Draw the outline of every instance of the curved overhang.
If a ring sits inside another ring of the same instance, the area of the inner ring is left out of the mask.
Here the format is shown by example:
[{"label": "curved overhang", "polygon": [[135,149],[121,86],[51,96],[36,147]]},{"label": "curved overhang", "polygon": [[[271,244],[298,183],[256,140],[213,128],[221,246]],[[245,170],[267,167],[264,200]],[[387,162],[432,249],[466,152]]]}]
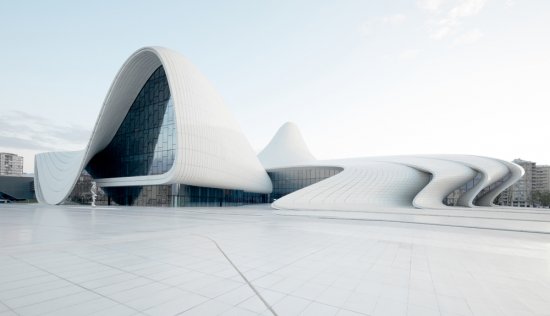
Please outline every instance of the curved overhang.
[{"label": "curved overhang", "polygon": [[457,206],[470,207],[474,207],[474,201],[480,192],[485,188],[491,185],[507,175],[508,169],[505,165],[498,160],[490,158],[470,155],[431,155],[428,157],[449,161],[457,162],[474,170],[481,174],[481,178],[472,188],[461,195],[457,202]]},{"label": "curved overhang", "polygon": [[361,211],[370,208],[392,208],[413,207],[421,209],[442,209],[451,207],[444,204],[444,200],[455,191],[460,191],[457,206],[474,207],[474,200],[478,206],[489,206],[497,195],[524,175],[522,169],[518,165],[487,157],[468,155],[434,155],[386,156],[332,160],[313,160],[300,134],[298,127],[290,123],[286,123],[278,131],[268,145],[259,155],[264,166],[274,170],[321,166],[343,168],[340,173],[293,192],[280,198],[272,204],[274,208],[285,209]]},{"label": "curved overhang", "polygon": [[429,174],[399,163],[380,161],[367,158],[363,159],[338,160],[334,161],[320,161],[310,165],[319,166],[342,167],[343,171],[331,177],[289,194],[275,201],[272,206],[278,209],[313,210],[326,210],[359,211],[377,209],[406,208],[411,207],[413,200],[420,190],[426,186],[430,179]]},{"label": "curved overhang", "polygon": [[[521,168],[493,158],[463,155],[419,155],[417,156],[386,156],[322,161],[318,161],[307,164],[299,164],[303,167],[312,166],[322,166],[339,167],[344,170],[338,174],[284,196],[273,203],[273,207],[280,209],[311,210],[329,210],[358,211],[372,209],[391,209],[413,207],[421,209],[435,209],[452,208],[443,203],[444,199],[454,191],[465,187],[466,183],[472,182],[477,174],[481,175],[478,182],[460,196],[458,206],[474,207],[474,200],[482,190],[496,183],[499,185],[487,193],[495,196],[522,176]],[[514,175],[503,181],[509,172],[514,172]],[[482,206],[484,195],[477,203]]]},{"label": "curved overhang", "polygon": [[475,177],[476,173],[473,169],[460,163],[452,161],[448,161],[426,157],[404,156],[398,156],[396,157],[386,157],[381,161],[389,161],[402,164],[421,171],[431,174],[431,180],[415,197],[412,202],[412,205],[417,208],[433,208],[435,209],[448,207],[442,202],[447,196],[466,182],[471,180]]},{"label": "curved overhang", "polygon": [[501,160],[497,160],[505,165],[508,169],[508,173],[509,177],[507,179],[478,199],[477,204],[480,206],[493,206],[495,198],[505,190],[519,180],[525,173],[525,171],[522,167],[515,163]]},{"label": "curved overhang", "polygon": [[206,78],[186,59],[177,53],[162,47],[145,47],[132,54],[118,72],[108,92],[87,146],[82,152],[55,152],[39,154],[35,157],[35,177],[37,185],[37,197],[40,202],[51,204],[58,204],[64,201],[70,193],[82,171],[93,157],[110,143],[129,110],[132,103],[151,74],[160,66],[164,67],[174,105],[177,134],[175,162],[168,172],[162,174],[134,177],[103,179],[97,181],[103,186],[131,186],[178,183],[227,189],[237,189],[261,193],[271,193],[272,186],[268,176],[255,155],[251,147],[221,98]]}]

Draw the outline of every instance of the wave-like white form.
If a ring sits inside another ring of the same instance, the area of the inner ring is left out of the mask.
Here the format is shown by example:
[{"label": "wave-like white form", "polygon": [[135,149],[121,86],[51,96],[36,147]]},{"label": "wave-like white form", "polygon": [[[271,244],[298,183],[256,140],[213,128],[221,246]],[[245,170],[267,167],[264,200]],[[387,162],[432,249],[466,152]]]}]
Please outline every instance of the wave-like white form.
[{"label": "wave-like white form", "polygon": [[398,157],[387,157],[380,159],[383,161],[389,161],[405,165],[427,173],[431,175],[431,179],[427,185],[419,191],[412,201],[412,205],[417,208],[444,208],[447,206],[443,203],[443,199],[466,182],[471,180],[476,176],[476,172],[467,166],[456,162],[434,159],[426,157],[406,156]]},{"label": "wave-like white form", "polygon": [[508,179],[501,179],[505,181],[503,181],[489,190],[485,195],[481,196],[477,202],[477,205],[482,206],[493,206],[494,204],[493,202],[497,196],[520,179],[525,173],[525,171],[522,167],[515,163],[499,160],[498,161],[504,164],[508,169]]},{"label": "wave-like white form", "polygon": [[281,166],[302,164],[311,162],[316,160],[309,150],[304,140],[298,127],[293,122],[288,122],[281,126],[275,135],[269,143],[258,155],[259,160],[266,169],[272,169]]},{"label": "wave-like white form", "polygon": [[[320,160],[304,165],[290,165],[276,169],[317,166],[343,167],[343,171],[334,176],[284,196],[273,203],[274,208],[284,209],[357,211],[377,209],[398,208],[440,209],[449,207],[442,202],[454,191],[466,186],[466,183],[471,183],[470,188],[460,195],[457,205],[463,207],[490,206],[498,194],[521,177],[523,169],[516,165],[509,165],[503,161],[486,157],[459,155],[438,155],[436,156],[396,156],[333,160],[326,161]],[[478,196],[484,188],[491,188],[482,196]],[[478,173],[477,182],[472,184]],[[476,198],[480,199],[474,204]],[[490,186],[497,184],[494,188]]]},{"label": "wave-like white form", "polygon": [[[455,191],[461,192],[456,205],[463,207],[492,206],[494,200],[500,193],[523,176],[523,169],[518,165],[493,158],[469,155],[436,155],[390,156],[322,161],[318,160],[296,163],[289,151],[280,151],[275,163],[263,165],[277,165],[278,171],[290,168],[320,166],[341,167],[343,171],[334,176],[284,196],[273,203],[273,207],[281,209],[358,211],[375,209],[400,208],[441,209],[451,207],[444,204],[444,200]],[[282,138],[277,132],[277,148],[285,148],[284,141],[294,142],[294,138]],[[293,135],[300,135],[295,130]],[[307,146],[300,144],[301,149]]]},{"label": "wave-like white form", "polygon": [[485,157],[465,155],[438,155],[431,157],[435,158],[457,162],[469,167],[481,174],[481,179],[469,190],[460,196],[457,203],[458,206],[469,207],[474,207],[474,200],[483,189],[493,184],[507,175],[509,171],[508,167],[499,160],[491,158]]},{"label": "wave-like white form", "polygon": [[400,164],[376,161],[368,159],[355,159],[353,160],[345,160],[327,161],[314,163],[319,166],[338,166],[345,169],[334,176],[289,194],[277,200],[272,204],[275,208],[301,210],[336,210],[359,211],[371,209],[402,208],[411,207],[411,202],[420,190],[429,183],[430,175],[413,168]]},{"label": "wave-like white form", "polygon": [[105,179],[98,179],[100,186],[127,186],[178,183],[191,185],[243,190],[268,194],[272,189],[271,181],[244,135],[225,105],[222,99],[209,82],[186,58],[171,50],[159,47],[146,47],[135,52],[124,64],[116,76],[106,98],[86,149],[79,152],[50,153],[40,154],[35,157],[35,181],[37,198],[41,203],[58,204],[65,200],[70,193],[81,173],[91,159],[109,144],[129,110],[134,100],[152,73],[160,66],[164,67],[174,105],[177,145],[175,160],[170,170],[165,174]]}]

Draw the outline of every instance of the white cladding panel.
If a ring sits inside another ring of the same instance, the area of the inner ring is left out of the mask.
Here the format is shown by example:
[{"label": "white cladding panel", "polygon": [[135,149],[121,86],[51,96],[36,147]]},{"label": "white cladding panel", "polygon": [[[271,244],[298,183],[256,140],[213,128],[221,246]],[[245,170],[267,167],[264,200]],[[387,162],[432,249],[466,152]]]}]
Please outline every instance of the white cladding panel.
[{"label": "white cladding panel", "polygon": [[495,197],[508,186],[517,181],[522,174],[521,166],[507,164],[501,160],[485,157],[461,155],[434,155],[430,156],[388,156],[324,161],[320,160],[298,166],[288,165],[277,169],[313,166],[329,166],[340,167],[344,170],[336,175],[282,197],[273,203],[274,208],[284,209],[362,211],[363,210],[379,210],[397,208],[441,209],[450,207],[443,204],[443,200],[451,193],[473,179],[480,172],[481,177],[478,183],[459,197],[460,206],[475,207],[473,201],[483,189],[503,179],[511,172],[512,176],[481,197],[477,204],[481,206],[490,206]]},{"label": "white cladding panel", "polygon": [[499,160],[491,158],[469,155],[434,155],[433,158],[457,162],[469,167],[481,174],[481,179],[474,187],[464,194],[460,196],[457,205],[465,207],[474,207],[474,200],[483,189],[493,184],[507,175],[509,171],[508,167]]},{"label": "white cladding panel", "polygon": [[293,122],[288,122],[281,126],[275,135],[269,143],[258,155],[259,160],[266,169],[272,169],[282,166],[291,165],[306,164],[316,160],[309,150],[304,140],[298,127]]},{"label": "white cladding panel", "polygon": [[379,162],[366,159],[361,161],[350,161],[342,160],[333,162],[333,166],[344,167],[343,171],[334,176],[287,195],[274,202],[273,207],[281,209],[316,210],[338,210],[355,211],[380,210],[388,208],[407,208],[412,206],[412,202],[417,193],[429,182],[429,174],[425,173],[404,165],[385,162]]},{"label": "white cladding panel", "polygon": [[385,157],[381,161],[389,161],[402,164],[416,169],[431,174],[431,181],[417,194],[412,202],[413,206],[417,208],[433,208],[437,209],[448,207],[442,202],[448,195],[468,181],[472,180],[476,174],[474,170],[466,166],[456,162],[434,159],[426,157],[406,156],[400,156],[396,157]]}]

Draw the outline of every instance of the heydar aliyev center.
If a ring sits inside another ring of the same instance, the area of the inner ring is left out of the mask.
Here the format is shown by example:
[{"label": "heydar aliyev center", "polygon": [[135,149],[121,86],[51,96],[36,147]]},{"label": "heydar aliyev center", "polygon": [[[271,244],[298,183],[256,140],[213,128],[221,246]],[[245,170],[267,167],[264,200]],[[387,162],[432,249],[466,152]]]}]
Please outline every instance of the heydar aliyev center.
[{"label": "heydar aliyev center", "polygon": [[83,151],[42,153],[35,156],[35,187],[37,198],[41,203],[56,204],[64,203],[85,170],[109,198],[109,204],[128,205],[177,206],[199,205],[206,206],[270,203],[277,209],[359,211],[371,208],[431,208],[491,206],[498,195],[523,176],[524,171],[519,165],[493,158],[467,155],[428,155],[376,157],[333,160],[317,160],[309,151],[296,125],[288,122],[280,128],[271,141],[259,155],[255,153],[221,98],[208,81],[186,58],[171,50],[159,47],[145,47],[134,53],[122,66],[108,92],[87,146]]}]

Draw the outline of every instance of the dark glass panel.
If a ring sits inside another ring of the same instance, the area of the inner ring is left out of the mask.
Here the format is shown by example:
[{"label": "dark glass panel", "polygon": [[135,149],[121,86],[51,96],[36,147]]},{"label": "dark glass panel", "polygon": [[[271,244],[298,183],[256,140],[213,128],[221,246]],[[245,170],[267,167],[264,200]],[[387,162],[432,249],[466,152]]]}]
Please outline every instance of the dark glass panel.
[{"label": "dark glass panel", "polygon": [[162,65],[154,71],[145,84],[132,104],[125,118],[118,129],[115,135],[107,147],[93,157],[86,169],[94,178],[128,177],[161,174],[167,172],[173,165],[175,154],[175,134],[174,110],[167,79]]},{"label": "dark glass panel", "polygon": [[303,188],[316,183],[337,174],[342,171],[342,168],[334,167],[298,167],[296,168],[290,168],[277,170],[268,172],[273,185],[273,191],[271,194],[271,200],[276,199]]}]

